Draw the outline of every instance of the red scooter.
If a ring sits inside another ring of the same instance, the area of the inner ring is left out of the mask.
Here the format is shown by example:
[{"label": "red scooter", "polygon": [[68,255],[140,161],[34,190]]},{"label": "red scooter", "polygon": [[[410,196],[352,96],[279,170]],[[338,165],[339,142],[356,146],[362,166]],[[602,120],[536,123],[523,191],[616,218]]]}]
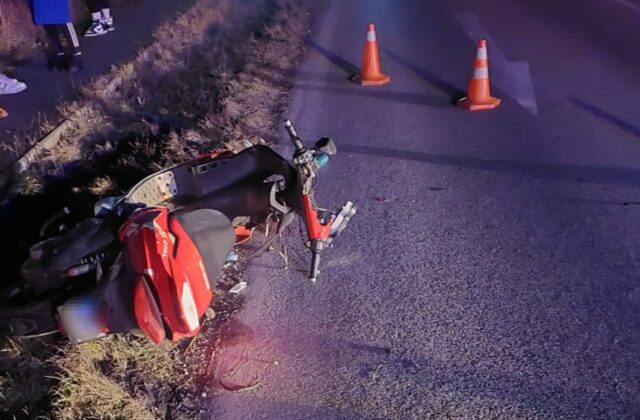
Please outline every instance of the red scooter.
[{"label": "red scooter", "polygon": [[[3,291],[0,313],[0,336],[32,336],[59,331],[75,342],[83,342],[115,333],[137,332],[157,343],[167,339],[174,341],[197,334],[212,302],[216,281],[233,247],[248,240],[256,226],[269,225],[266,231],[272,233],[260,248],[265,249],[297,215],[304,219],[308,238],[306,244],[311,252],[310,279],[315,282],[320,272],[320,255],[345,228],[357,209],[350,201],[338,212],[323,210],[316,205],[314,198],[314,181],[320,169],[337,150],[330,138],[319,139],[313,148],[307,148],[296,133],[290,121],[284,123],[295,149],[291,162],[267,146],[255,145],[235,154],[229,152],[215,153],[154,173],[138,183],[125,196],[105,198],[96,204],[93,217],[33,246],[21,272],[21,281]],[[52,219],[41,231],[47,233],[56,222]]]}]

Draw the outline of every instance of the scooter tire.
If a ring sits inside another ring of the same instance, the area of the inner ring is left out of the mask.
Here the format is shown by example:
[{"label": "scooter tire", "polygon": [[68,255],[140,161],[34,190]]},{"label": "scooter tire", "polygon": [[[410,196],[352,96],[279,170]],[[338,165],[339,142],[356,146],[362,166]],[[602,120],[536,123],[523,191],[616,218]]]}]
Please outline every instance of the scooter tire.
[{"label": "scooter tire", "polygon": [[51,302],[47,301],[42,301],[25,305],[4,307],[0,311],[0,337],[25,337],[51,334],[58,331],[58,327],[54,317]]}]

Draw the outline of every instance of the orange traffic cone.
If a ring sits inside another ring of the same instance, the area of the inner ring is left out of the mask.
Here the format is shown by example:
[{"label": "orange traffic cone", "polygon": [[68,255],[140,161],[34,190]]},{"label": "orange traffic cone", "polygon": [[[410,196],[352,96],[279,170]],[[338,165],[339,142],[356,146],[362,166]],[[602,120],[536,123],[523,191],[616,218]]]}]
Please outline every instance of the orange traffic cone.
[{"label": "orange traffic cone", "polygon": [[369,24],[364,49],[363,63],[359,77],[355,80],[363,86],[379,86],[390,82],[390,76],[386,75],[381,72],[380,65],[379,55],[374,24]]},{"label": "orange traffic cone", "polygon": [[487,48],[486,40],[483,39],[478,42],[477,54],[474,64],[474,70],[473,75],[470,81],[467,96],[459,100],[457,104],[459,107],[473,111],[482,110],[494,109],[500,104],[501,100],[491,96],[490,89],[488,61]]},{"label": "orange traffic cone", "polygon": [[8,115],[9,115],[7,111],[1,107],[0,108],[0,119],[2,119],[8,117]]}]

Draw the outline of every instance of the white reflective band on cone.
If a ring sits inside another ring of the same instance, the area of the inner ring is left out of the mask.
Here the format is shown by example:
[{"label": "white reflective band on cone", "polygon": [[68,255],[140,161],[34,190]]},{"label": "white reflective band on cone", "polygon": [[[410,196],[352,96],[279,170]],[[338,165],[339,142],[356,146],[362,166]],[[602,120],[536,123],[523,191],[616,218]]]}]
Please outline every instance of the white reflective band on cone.
[{"label": "white reflective band on cone", "polygon": [[375,31],[368,31],[367,34],[367,40],[368,42],[372,42],[376,41],[376,35]]},{"label": "white reflective band on cone", "polygon": [[477,50],[477,54],[476,58],[478,59],[485,60],[488,58],[487,49],[485,48],[480,48]]},{"label": "white reflective band on cone", "polygon": [[476,79],[486,79],[489,77],[489,73],[488,68],[484,67],[480,67],[482,68],[478,68],[474,69],[473,78]]}]

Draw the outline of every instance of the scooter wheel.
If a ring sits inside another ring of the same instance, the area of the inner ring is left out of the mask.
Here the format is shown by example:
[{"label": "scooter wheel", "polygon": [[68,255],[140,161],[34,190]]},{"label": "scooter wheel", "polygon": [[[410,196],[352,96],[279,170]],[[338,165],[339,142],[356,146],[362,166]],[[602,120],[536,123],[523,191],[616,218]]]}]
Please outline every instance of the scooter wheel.
[{"label": "scooter wheel", "polygon": [[33,303],[29,305],[8,307],[3,308],[0,312],[0,337],[25,337],[57,332],[58,328],[51,309],[51,303],[46,301]]}]

